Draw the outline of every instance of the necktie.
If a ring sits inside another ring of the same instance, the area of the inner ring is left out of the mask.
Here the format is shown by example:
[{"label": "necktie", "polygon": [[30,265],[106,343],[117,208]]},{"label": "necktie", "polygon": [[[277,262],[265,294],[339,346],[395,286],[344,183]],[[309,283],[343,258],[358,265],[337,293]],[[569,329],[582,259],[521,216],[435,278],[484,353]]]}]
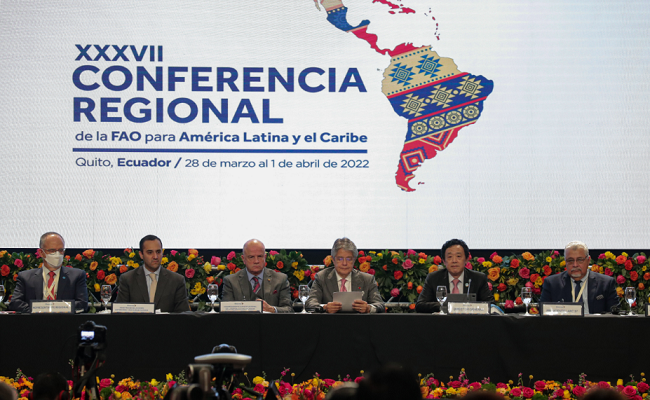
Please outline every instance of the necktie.
[{"label": "necktie", "polygon": [[347,292],[345,284],[346,283],[346,279],[344,277],[341,281],[340,293],[341,292]]},{"label": "necktie", "polygon": [[53,292],[54,286],[54,280],[55,272],[51,271],[49,273],[49,279],[47,284],[48,288],[48,296],[47,300],[55,300],[56,296]]},{"label": "necktie", "polygon": [[453,279],[452,283],[454,284],[454,287],[452,291],[452,294],[459,294],[458,284],[460,283],[459,279]]},{"label": "necktie", "polygon": [[[581,285],[581,281],[577,281],[576,283],[575,281],[575,293],[576,297],[577,297],[580,291]],[[579,300],[578,298],[576,301],[579,302],[583,302],[582,295]]]},{"label": "necktie", "polygon": [[260,287],[259,278],[257,277],[253,277],[252,280],[254,281],[254,285],[253,292],[256,293],[259,291]]},{"label": "necktie", "polygon": [[150,273],[149,275],[152,281],[151,282],[149,293],[149,299],[150,303],[154,303],[155,295],[156,290],[157,286],[156,276],[155,273]]}]

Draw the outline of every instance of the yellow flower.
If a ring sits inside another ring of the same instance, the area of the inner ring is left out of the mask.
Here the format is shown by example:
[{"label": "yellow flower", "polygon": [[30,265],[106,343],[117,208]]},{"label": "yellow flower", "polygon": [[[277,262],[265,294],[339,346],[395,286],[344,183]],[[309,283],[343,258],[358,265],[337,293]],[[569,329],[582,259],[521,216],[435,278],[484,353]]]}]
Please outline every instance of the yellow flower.
[{"label": "yellow flower", "polygon": [[163,265],[167,263],[168,263],[168,259],[167,257],[163,257],[161,260],[161,264]]},{"label": "yellow flower", "polygon": [[612,253],[609,251],[608,250],[605,254],[606,258],[609,259],[614,259],[616,258],[613,253]]},{"label": "yellow flower", "polygon": [[197,282],[194,287],[190,292],[191,294],[195,296],[199,294],[203,294],[205,291],[202,286],[200,282]]},{"label": "yellow flower", "polygon": [[512,278],[508,279],[506,283],[510,286],[514,286],[518,284],[519,279],[514,277],[510,277]]},{"label": "yellow flower", "polygon": [[523,258],[528,261],[532,261],[536,259],[535,258],[530,252],[525,252],[523,253],[522,254],[522,258]]},{"label": "yellow flower", "polygon": [[457,391],[453,388],[449,388],[446,390],[446,394],[452,396],[457,394]]},{"label": "yellow flower", "polygon": [[0,252],[0,257],[4,257],[7,253],[7,251],[5,250],[1,251]]},{"label": "yellow flower", "polygon": [[302,281],[304,278],[304,271],[300,270],[295,270],[293,274],[299,281]]},{"label": "yellow flower", "polygon": [[566,261],[564,260],[562,260],[560,264],[561,267],[564,267],[566,265]]},{"label": "yellow flower", "polygon": [[187,258],[188,261],[192,261],[192,260],[197,257],[193,254],[190,254]]},{"label": "yellow flower", "polygon": [[110,271],[112,270],[113,266],[113,264],[109,264],[107,270]]},{"label": "yellow flower", "polygon": [[433,391],[434,397],[435,398],[439,398],[443,396],[444,390],[441,388],[437,388]]},{"label": "yellow flower", "polygon": [[212,269],[212,267],[210,263],[208,262],[206,262],[203,267],[206,272],[206,273],[210,273]]},{"label": "yellow flower", "polygon": [[460,388],[459,388],[458,392],[461,397],[466,395],[468,390],[467,387],[462,387]]},{"label": "yellow flower", "polygon": [[132,399],[132,396],[127,392],[123,392],[122,395],[122,400],[128,400]]},{"label": "yellow flower", "polygon": [[628,256],[629,255],[625,252],[623,252],[622,255],[627,258]]},{"label": "yellow flower", "polygon": [[430,266],[428,272],[430,273],[434,272],[438,270],[438,268],[435,264]]},{"label": "yellow flower", "polygon": [[217,267],[218,270],[222,271],[226,269],[226,266],[222,264],[219,264]]},{"label": "yellow flower", "polygon": [[265,380],[265,381],[262,382],[262,386],[267,387],[269,386],[269,382]]},{"label": "yellow flower", "polygon": [[643,266],[642,269],[642,271],[646,271],[647,270],[647,266]]},{"label": "yellow flower", "polygon": [[623,379],[618,379],[617,382],[617,386],[621,386],[625,383],[623,383]]},{"label": "yellow flower", "polygon": [[621,297],[624,295],[624,291],[621,287],[617,287],[616,290],[618,296]]},{"label": "yellow flower", "polygon": [[113,394],[116,399],[120,399],[122,398],[122,394],[119,392],[115,391]]},{"label": "yellow flower", "polygon": [[489,261],[485,261],[482,263],[483,267],[489,268],[492,267],[492,263]]},{"label": "yellow flower", "polygon": [[567,399],[571,398],[571,392],[570,394],[569,390],[564,390],[564,392],[563,397]]},{"label": "yellow flower", "polygon": [[133,253],[132,251],[129,255],[129,258],[133,258],[135,255],[134,251]]},{"label": "yellow flower", "polygon": [[166,380],[169,381],[173,380],[173,376],[172,373],[168,373],[167,375],[166,373]]},{"label": "yellow flower", "polygon": [[418,262],[421,264],[424,264],[426,260],[422,258],[420,258]]},{"label": "yellow flower", "polygon": [[539,276],[535,282],[535,285],[540,286],[542,286],[543,282],[543,279],[540,277]]},{"label": "yellow flower", "polygon": [[100,292],[100,288],[101,288],[99,284],[97,282],[95,285],[94,283],[94,288],[95,292]]},{"label": "yellow flower", "polygon": [[152,386],[156,386],[160,383],[155,379],[152,379],[150,383]]},{"label": "yellow flower", "polygon": [[295,269],[297,268],[298,264],[298,262],[293,262],[292,264],[291,262],[291,267]]},{"label": "yellow flower", "polygon": [[552,261],[552,259],[549,255],[547,258],[546,256],[546,261],[547,263],[551,263]]},{"label": "yellow flower", "polygon": [[492,296],[494,296],[495,301],[499,301],[500,295],[497,293],[496,293]]},{"label": "yellow flower", "polygon": [[134,261],[133,260],[129,260],[126,265],[130,267],[133,267],[134,263]]},{"label": "yellow flower", "polygon": [[379,257],[383,257],[383,254],[381,253],[377,253],[378,258]]},{"label": "yellow flower", "polygon": [[499,388],[495,390],[497,391],[496,392],[502,395],[505,395],[506,391],[506,388]]},{"label": "yellow flower", "polygon": [[134,263],[133,266],[134,269],[136,269],[140,266],[139,263]]}]

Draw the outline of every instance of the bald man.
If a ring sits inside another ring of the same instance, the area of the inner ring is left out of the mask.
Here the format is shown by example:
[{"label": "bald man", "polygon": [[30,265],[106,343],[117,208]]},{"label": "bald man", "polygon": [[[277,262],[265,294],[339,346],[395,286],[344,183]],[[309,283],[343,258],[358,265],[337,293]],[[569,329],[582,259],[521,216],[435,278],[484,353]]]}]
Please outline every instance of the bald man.
[{"label": "bald man", "polygon": [[266,253],[264,244],[256,239],[251,239],[244,244],[242,258],[246,268],[241,270],[234,274],[225,277],[223,282],[222,301],[242,301],[257,300],[263,302],[263,311],[272,313],[281,312],[287,313],[293,311],[288,279],[285,274],[266,268]]}]

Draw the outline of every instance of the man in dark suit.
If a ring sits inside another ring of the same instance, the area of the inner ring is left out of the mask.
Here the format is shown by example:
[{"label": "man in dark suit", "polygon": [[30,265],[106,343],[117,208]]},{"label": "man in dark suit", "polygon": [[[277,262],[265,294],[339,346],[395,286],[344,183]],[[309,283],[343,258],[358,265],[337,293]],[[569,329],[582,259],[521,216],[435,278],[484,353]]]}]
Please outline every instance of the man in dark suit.
[{"label": "man in dark suit", "polygon": [[574,241],[566,245],[565,252],[566,271],[546,278],[543,284],[540,302],[584,302],[584,314],[598,314],[611,312],[618,307],[619,301],[616,291],[615,280],[609,276],[594,272],[590,272],[589,266],[590,258],[587,247],[583,242]]},{"label": "man in dark suit", "polygon": [[226,276],[223,281],[222,296],[222,301],[260,300],[263,305],[263,311],[274,313],[282,313],[293,312],[288,279],[285,274],[266,268],[266,253],[264,244],[258,240],[252,239],[244,243],[242,257],[245,268],[234,274]]},{"label": "man in dark suit", "polygon": [[184,276],[161,267],[163,253],[161,240],[156,235],[147,235],[141,239],[139,253],[144,265],[139,268],[127,272],[120,276],[117,303],[155,303],[155,309],[164,312],[177,312],[190,311]]},{"label": "man in dark suit", "polygon": [[18,274],[17,281],[10,304],[8,309],[19,312],[31,312],[30,300],[74,300],[76,309],[88,310],[88,295],[86,283],[86,273],[81,270],[67,267],[61,268],[64,257],[65,247],[64,240],[60,234],[53,232],[47,232],[41,236],[39,244],[40,256],[44,258],[42,268],[23,271]]},{"label": "man in dark suit", "polygon": [[334,267],[330,267],[318,272],[315,276],[306,305],[307,308],[315,308],[322,304],[326,313],[336,313],[342,309],[342,303],[333,301],[333,292],[363,291],[362,300],[354,300],[353,309],[361,313],[385,312],[384,303],[379,293],[377,285],[373,275],[353,269],[358,253],[356,245],[349,238],[342,238],[335,241],[331,251]]},{"label": "man in dark suit", "polygon": [[446,242],[442,247],[441,251],[445,268],[428,274],[422,291],[420,294],[416,303],[416,312],[423,313],[431,313],[440,311],[440,304],[436,298],[436,291],[438,286],[446,286],[448,294],[459,294],[476,293],[476,300],[493,302],[494,298],[489,288],[487,278],[485,274],[465,268],[469,257],[469,250],[467,245],[463,240],[457,239],[453,239]]}]

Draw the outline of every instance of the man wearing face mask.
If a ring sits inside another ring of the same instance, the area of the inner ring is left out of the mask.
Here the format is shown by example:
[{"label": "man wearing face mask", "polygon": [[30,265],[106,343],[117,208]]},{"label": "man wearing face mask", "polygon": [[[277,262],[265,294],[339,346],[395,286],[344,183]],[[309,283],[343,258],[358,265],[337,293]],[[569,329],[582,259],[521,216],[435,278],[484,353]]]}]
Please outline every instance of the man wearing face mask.
[{"label": "man wearing face mask", "polygon": [[42,268],[23,271],[18,274],[16,283],[9,309],[14,311],[26,313],[31,311],[30,300],[74,300],[76,309],[87,310],[88,298],[85,271],[73,268],[61,268],[64,257],[65,247],[64,241],[61,235],[55,232],[47,232],[40,237],[40,254],[43,259]]}]

